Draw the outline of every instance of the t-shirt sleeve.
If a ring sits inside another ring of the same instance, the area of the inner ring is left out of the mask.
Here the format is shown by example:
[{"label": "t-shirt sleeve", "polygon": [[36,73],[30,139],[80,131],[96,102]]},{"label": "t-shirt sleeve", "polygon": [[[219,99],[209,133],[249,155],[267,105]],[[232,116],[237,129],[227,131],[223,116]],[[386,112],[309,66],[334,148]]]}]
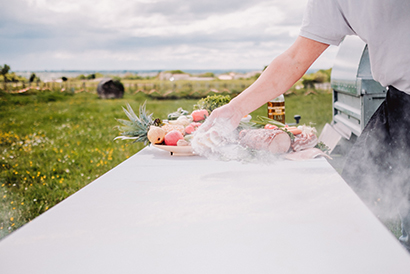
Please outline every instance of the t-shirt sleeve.
[{"label": "t-shirt sleeve", "polygon": [[299,35],[319,42],[332,45],[339,45],[346,35],[351,35],[355,34],[346,19],[336,0],[309,0],[307,6],[304,16],[302,26]]}]

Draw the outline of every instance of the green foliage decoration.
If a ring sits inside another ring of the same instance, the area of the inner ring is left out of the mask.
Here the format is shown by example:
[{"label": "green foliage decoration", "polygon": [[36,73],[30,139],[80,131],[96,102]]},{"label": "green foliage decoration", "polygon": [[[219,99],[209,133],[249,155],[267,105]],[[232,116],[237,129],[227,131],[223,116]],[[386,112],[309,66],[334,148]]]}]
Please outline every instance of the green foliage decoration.
[{"label": "green foliage decoration", "polygon": [[121,136],[116,137],[114,140],[119,139],[133,139],[137,142],[144,142],[145,145],[149,141],[147,135],[150,126],[154,124],[155,120],[153,118],[153,114],[147,114],[146,109],[146,102],[140,106],[139,111],[139,116],[136,115],[131,106],[128,103],[126,108],[123,107],[124,114],[125,113],[129,120],[121,119],[117,119],[118,122],[123,125],[117,127],[121,132]]},{"label": "green foliage decoration", "polygon": [[194,105],[194,109],[206,109],[210,113],[215,109],[229,103],[231,99],[232,98],[228,95],[209,95],[205,98],[203,98],[198,101],[196,105]]}]

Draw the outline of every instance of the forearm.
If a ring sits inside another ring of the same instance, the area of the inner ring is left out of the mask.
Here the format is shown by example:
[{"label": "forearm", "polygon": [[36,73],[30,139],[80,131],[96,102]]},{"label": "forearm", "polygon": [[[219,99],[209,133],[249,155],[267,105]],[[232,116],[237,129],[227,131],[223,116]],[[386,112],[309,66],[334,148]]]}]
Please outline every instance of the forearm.
[{"label": "forearm", "polygon": [[244,115],[245,115],[257,109],[262,105],[287,91],[295,83],[300,79],[311,65],[329,45],[316,42],[300,36],[293,45],[286,51],[272,61],[271,63],[256,81],[249,87],[231,101],[232,106]]},{"label": "forearm", "polygon": [[257,109],[262,105],[287,91],[292,85],[302,77],[304,72],[301,72],[300,69],[295,69],[295,65],[286,53],[284,53],[273,60],[271,63],[256,81],[248,88],[235,98],[232,101],[240,110],[243,115],[245,115]]}]

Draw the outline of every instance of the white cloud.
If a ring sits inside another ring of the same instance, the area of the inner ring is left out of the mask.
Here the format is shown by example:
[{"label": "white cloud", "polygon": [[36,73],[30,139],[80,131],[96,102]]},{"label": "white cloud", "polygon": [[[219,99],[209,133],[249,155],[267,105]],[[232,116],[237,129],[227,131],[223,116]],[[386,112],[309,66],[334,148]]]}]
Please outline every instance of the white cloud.
[{"label": "white cloud", "polygon": [[42,10],[46,11],[48,10],[52,12],[59,13],[69,13],[78,12],[80,8],[78,1],[60,1],[34,0],[28,0],[27,2],[29,7],[38,10]]},{"label": "white cloud", "polygon": [[[261,68],[286,49],[298,35],[306,0],[281,1],[277,0],[257,0],[253,1],[233,0],[190,0],[133,0],[16,0],[10,2],[0,14],[0,38],[3,42],[0,46],[0,59],[11,65],[13,70],[36,69],[176,69],[200,68],[229,69],[242,68]],[[331,67],[326,53],[316,64]]]}]

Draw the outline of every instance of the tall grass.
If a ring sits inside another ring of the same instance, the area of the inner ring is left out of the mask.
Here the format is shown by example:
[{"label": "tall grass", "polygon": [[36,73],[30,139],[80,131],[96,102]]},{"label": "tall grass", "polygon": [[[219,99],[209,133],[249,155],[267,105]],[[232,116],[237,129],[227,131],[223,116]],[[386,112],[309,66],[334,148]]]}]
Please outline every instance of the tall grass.
[{"label": "tall grass", "polygon": [[[73,94],[67,93],[45,92],[36,94],[20,95],[0,94],[0,238],[5,236],[50,208],[142,149],[145,144],[112,140],[118,135],[116,118],[126,118],[121,108],[129,102],[135,111],[145,100],[147,110],[154,113],[154,117],[163,118],[180,107],[192,112],[196,100],[153,100],[140,93],[134,94],[126,93],[124,99],[110,100],[100,100],[96,94],[84,93]],[[302,115],[302,123],[314,122],[320,131],[324,124],[331,121],[331,93],[320,93],[306,96],[299,94],[286,97],[287,123],[293,122],[293,114]],[[251,115],[267,115],[267,106],[263,106]]]}]

